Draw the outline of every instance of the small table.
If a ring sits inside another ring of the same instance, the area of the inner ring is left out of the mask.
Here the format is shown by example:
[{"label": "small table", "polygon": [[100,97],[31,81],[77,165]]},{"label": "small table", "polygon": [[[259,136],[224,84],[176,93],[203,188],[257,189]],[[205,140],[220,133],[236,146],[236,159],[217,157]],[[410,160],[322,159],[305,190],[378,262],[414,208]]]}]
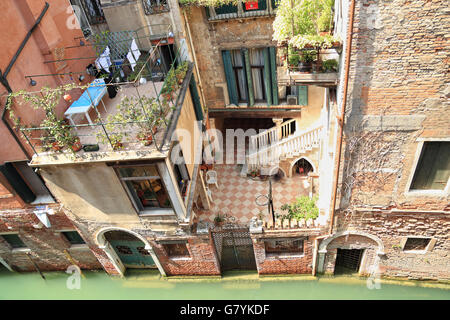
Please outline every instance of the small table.
[{"label": "small table", "polygon": [[[72,104],[63,115],[70,121],[71,125],[75,126],[72,116],[76,114],[80,114],[84,113],[90,125],[93,125],[89,115],[89,111],[92,107],[97,106],[107,91],[106,85],[104,79],[95,79],[86,90],[80,97],[79,99],[72,103]],[[105,112],[107,112],[105,107],[104,105]]]}]

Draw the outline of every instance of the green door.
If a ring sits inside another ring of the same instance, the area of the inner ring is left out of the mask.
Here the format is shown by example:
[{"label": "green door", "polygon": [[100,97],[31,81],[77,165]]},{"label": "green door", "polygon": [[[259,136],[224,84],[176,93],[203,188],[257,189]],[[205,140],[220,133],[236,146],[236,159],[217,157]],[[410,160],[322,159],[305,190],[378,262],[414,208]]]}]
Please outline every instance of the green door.
[{"label": "green door", "polygon": [[121,260],[125,267],[132,268],[157,268],[149,252],[145,248],[145,244],[141,241],[119,240],[109,240],[109,242]]}]

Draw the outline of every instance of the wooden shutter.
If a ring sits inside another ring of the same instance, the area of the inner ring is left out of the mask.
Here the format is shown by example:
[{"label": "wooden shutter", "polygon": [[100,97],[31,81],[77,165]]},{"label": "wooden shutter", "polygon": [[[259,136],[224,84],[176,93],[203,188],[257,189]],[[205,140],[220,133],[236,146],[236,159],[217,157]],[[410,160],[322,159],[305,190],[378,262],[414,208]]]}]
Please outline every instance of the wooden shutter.
[{"label": "wooden shutter", "polygon": [[230,102],[231,103],[237,105],[238,105],[238,97],[235,76],[232,67],[231,56],[230,51],[226,50],[224,50],[223,52],[222,50],[222,55],[224,67],[225,74],[227,83]]},{"label": "wooden shutter", "polygon": [[245,70],[247,82],[248,90],[248,106],[253,106],[255,102],[254,99],[253,78],[252,78],[250,62],[249,56],[248,49],[242,49],[244,59],[243,59]]},{"label": "wooden shutter", "polygon": [[270,56],[271,77],[272,96],[272,100],[274,106],[279,104],[278,97],[278,92],[277,75],[276,56],[275,47],[271,47],[269,48]]},{"label": "wooden shutter", "polygon": [[25,202],[29,203],[33,202],[36,198],[36,196],[33,192],[28,186],[17,171],[14,166],[10,163],[5,164],[0,166],[0,171],[5,177],[17,193]]},{"label": "wooden shutter", "polygon": [[270,65],[269,48],[265,48],[263,49],[264,61],[264,81],[266,96],[267,105],[272,105],[272,97],[271,74]]},{"label": "wooden shutter", "polygon": [[423,148],[416,170],[411,189],[422,190],[441,190],[445,189],[447,183],[450,175],[450,142],[424,142]]},{"label": "wooden shutter", "polygon": [[197,88],[196,81],[195,83],[194,75],[192,74],[189,85],[191,97],[193,102],[195,112],[197,120],[201,121],[204,117],[203,116],[203,112]]},{"label": "wooden shutter", "polygon": [[306,85],[304,86],[297,86],[298,100],[298,105],[308,106],[308,86]]}]

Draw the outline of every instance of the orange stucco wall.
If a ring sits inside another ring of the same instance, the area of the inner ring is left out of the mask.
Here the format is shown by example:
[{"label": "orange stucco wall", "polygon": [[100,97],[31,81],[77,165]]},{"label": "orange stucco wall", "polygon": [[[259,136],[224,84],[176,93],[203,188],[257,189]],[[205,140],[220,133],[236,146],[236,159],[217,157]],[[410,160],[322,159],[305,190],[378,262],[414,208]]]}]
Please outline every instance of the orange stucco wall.
[{"label": "orange stucco wall", "polygon": [[[24,77],[31,75],[77,72],[84,71],[86,66],[94,60],[79,60],[67,61],[67,66],[61,66],[57,72],[57,66],[53,63],[43,63],[46,61],[55,59],[54,52],[55,48],[59,48],[78,45],[80,40],[75,38],[84,36],[72,14],[69,0],[2,0],[0,4],[0,11],[2,15],[2,31],[0,35],[0,41],[2,48],[0,52],[0,70],[5,70],[25,37],[44,7],[46,1],[51,5],[39,26],[28,41],[7,77],[8,82],[13,91],[23,90],[30,91],[38,91],[44,86],[54,87],[59,85],[73,82],[69,75],[59,76],[35,77],[37,84],[34,88],[29,84],[30,79]],[[5,123],[0,122],[0,164],[7,161],[26,160],[25,156],[7,129]],[[42,114],[25,105],[14,105],[13,107],[17,116],[25,123],[39,124]],[[83,47],[64,49],[64,58],[94,57],[95,53],[89,45]],[[4,86],[0,84],[0,110],[4,109],[7,91]],[[63,102],[57,109],[61,115],[71,103]],[[80,90],[71,94],[75,98],[80,94]],[[78,83],[78,74],[72,77]],[[25,147],[31,151],[23,139]],[[87,76],[84,84],[89,80]]]}]

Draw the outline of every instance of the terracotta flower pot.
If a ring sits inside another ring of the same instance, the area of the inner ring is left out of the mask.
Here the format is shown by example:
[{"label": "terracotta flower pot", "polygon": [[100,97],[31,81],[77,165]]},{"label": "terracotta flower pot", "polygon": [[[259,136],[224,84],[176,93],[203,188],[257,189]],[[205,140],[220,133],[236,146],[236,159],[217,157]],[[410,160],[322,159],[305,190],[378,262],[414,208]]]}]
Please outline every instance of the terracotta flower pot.
[{"label": "terracotta flower pot", "polygon": [[81,150],[82,149],[82,145],[79,138],[77,138],[75,142],[72,146],[72,150],[75,152],[77,152]]},{"label": "terracotta flower pot", "polygon": [[113,149],[114,150],[120,150],[123,146],[124,145],[120,142],[114,142],[116,143],[112,143]]},{"label": "terracotta flower pot", "polygon": [[60,151],[64,148],[57,143],[59,142],[53,142],[52,145],[52,149],[55,151]]}]

